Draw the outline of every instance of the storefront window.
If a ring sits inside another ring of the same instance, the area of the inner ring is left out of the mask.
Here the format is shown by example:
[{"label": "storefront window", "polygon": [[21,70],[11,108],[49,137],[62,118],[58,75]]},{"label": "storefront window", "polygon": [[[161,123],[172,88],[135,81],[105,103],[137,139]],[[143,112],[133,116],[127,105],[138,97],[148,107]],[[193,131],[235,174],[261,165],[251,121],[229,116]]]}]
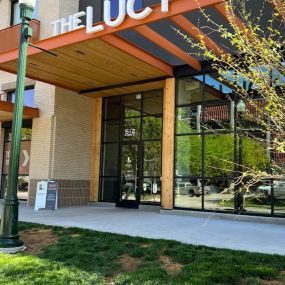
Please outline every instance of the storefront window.
[{"label": "storefront window", "polygon": [[230,180],[226,180],[219,178],[213,178],[209,179],[205,179],[204,188],[204,208],[208,210],[215,210],[232,211],[234,206],[234,201],[235,197],[234,193],[234,189],[231,188],[231,185],[232,181]]},{"label": "storefront window", "polygon": [[160,117],[156,117],[148,116],[143,118],[143,138],[144,140],[153,139],[161,139],[162,133],[161,134],[162,124],[162,118]]},{"label": "storefront window", "polygon": [[205,156],[204,163],[205,167],[204,176],[207,177],[233,177],[234,167],[234,134],[209,134],[205,135],[204,142],[204,158]]},{"label": "storefront window", "polygon": [[[274,131],[266,129],[260,122],[261,115],[257,111],[264,108],[264,103],[257,93],[252,104],[242,101],[237,92],[233,93],[230,79],[228,87],[216,73],[196,77],[179,79],[176,100],[175,171],[175,207],[184,208],[245,213],[285,215],[285,179],[282,179],[285,165],[285,156],[281,153],[271,153],[270,145],[276,135]],[[243,82],[241,77],[238,85],[248,89],[248,82]],[[252,177],[252,171],[258,173],[259,177]],[[263,179],[270,176],[279,177],[272,179]],[[243,108],[238,108],[238,103],[240,103]]]},{"label": "storefront window", "polygon": [[178,177],[201,177],[202,173],[202,137],[199,135],[194,135],[190,136],[176,136],[176,160],[175,175]]},{"label": "storefront window", "polygon": [[201,209],[202,201],[202,188],[201,179],[180,178],[176,178],[178,179],[175,179],[175,186],[174,190],[175,206],[181,208]]},{"label": "storefront window", "polygon": [[[22,128],[21,137],[21,143],[20,156],[19,165],[18,188],[18,199],[23,200],[28,200],[29,177],[30,155],[31,144],[32,132],[32,128]],[[8,173],[9,165],[10,154],[11,142],[11,129],[5,129],[5,138],[4,147],[2,175],[2,194],[1,196],[5,195],[7,188]]]},{"label": "storefront window", "polygon": [[181,79],[177,81],[178,88],[176,99],[175,173],[175,207],[194,209],[225,210],[233,210],[234,204],[234,196],[233,191],[230,186],[234,176],[234,122],[233,98],[231,94],[231,89],[219,82],[214,74],[204,75]]},{"label": "storefront window", "polygon": [[103,201],[110,201],[114,202],[118,199],[135,201],[138,197],[141,203],[160,203],[161,187],[161,157],[162,147],[161,143],[162,135],[162,117],[163,93],[160,89],[141,93],[105,98],[103,102],[104,109],[103,116],[103,133],[101,167],[101,190],[100,199]]}]

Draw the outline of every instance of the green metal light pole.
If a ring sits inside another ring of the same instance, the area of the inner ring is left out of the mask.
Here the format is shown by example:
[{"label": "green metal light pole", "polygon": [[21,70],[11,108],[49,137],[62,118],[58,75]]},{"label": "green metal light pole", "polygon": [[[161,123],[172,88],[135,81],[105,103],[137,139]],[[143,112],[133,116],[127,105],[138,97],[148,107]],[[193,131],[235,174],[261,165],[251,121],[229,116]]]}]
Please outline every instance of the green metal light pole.
[{"label": "green metal light pole", "polygon": [[12,133],[11,150],[9,164],[7,191],[3,203],[3,211],[1,219],[0,236],[0,252],[12,253],[24,250],[25,248],[22,241],[19,239],[18,228],[18,212],[19,204],[17,196],[18,180],[19,160],[20,156],[21,136],[23,110],[25,83],[26,68],[27,56],[28,40],[32,35],[32,31],[29,25],[29,22],[32,18],[36,0],[20,0],[19,3],[20,7],[21,27],[21,31],[19,52],[17,76],[16,89],[15,103],[13,116]]}]

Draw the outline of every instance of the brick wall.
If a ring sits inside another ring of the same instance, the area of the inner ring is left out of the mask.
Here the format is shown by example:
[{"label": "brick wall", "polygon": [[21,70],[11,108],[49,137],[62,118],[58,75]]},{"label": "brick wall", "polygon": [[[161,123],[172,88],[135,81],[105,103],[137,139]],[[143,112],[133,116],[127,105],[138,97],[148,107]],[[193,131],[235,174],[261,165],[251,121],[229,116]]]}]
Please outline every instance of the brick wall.
[{"label": "brick wall", "polygon": [[93,104],[93,99],[70,92],[60,88],[57,88],[55,100],[55,110],[56,122],[54,154],[54,166],[52,174],[54,179],[63,179],[88,180],[90,177],[90,161],[92,137],[92,132]]}]

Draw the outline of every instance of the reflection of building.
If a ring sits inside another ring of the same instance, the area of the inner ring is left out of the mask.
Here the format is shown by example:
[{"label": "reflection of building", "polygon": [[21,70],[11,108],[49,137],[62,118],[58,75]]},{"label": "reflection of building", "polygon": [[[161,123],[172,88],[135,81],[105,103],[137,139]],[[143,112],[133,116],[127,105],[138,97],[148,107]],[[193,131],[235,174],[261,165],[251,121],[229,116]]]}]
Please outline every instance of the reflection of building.
[{"label": "reflection of building", "polygon": [[[41,180],[54,179],[59,182],[59,206],[86,205],[90,202],[109,202],[126,207],[137,207],[141,204],[151,204],[160,205],[165,209],[181,208],[186,209],[224,211],[234,211],[234,194],[228,188],[235,177],[238,140],[235,133],[238,126],[235,110],[238,99],[231,85],[222,84],[217,76],[202,59],[191,55],[192,49],[170,26],[177,26],[192,37],[198,37],[188,26],[192,24],[201,27],[210,23],[197,23],[202,20],[193,1],[185,0],[170,1],[171,9],[166,13],[162,13],[160,5],[153,7],[153,13],[142,22],[126,16],[124,24],[112,28],[108,27],[99,33],[87,34],[85,28],[78,29],[52,37],[52,22],[86,9],[86,1],[81,0],[75,1],[59,0],[60,5],[52,5],[52,1],[39,0],[35,16],[33,41],[42,48],[50,50],[53,55],[33,48],[29,50],[27,74],[26,102],[24,128],[32,130],[28,139],[23,137],[19,193],[28,187],[28,205],[33,206],[35,199],[36,183]],[[6,162],[9,149],[9,131],[14,100],[16,49],[17,43],[9,39],[18,33],[18,26],[8,27],[11,19],[13,24],[17,23],[16,14],[9,13],[17,8],[17,1],[1,1],[0,42],[8,38],[0,49],[1,93],[0,114],[2,125],[2,148],[4,152],[2,172],[2,189],[4,189],[7,172]],[[243,161],[246,165],[266,169],[268,165],[268,154],[262,145],[249,139],[244,137]],[[271,214],[271,201],[263,199],[257,188],[245,197],[247,212]],[[122,178],[123,162],[128,158],[136,163],[130,164],[132,176],[129,183],[136,185],[136,192],[129,200],[122,193]],[[207,10],[214,21],[220,21],[228,27],[223,10],[207,4]],[[213,33],[207,37],[205,28],[200,28],[205,34],[208,43],[214,41],[224,49],[230,44]],[[101,21],[102,0],[91,2],[94,7],[94,22]],[[284,216],[285,210],[283,199],[275,202],[275,214]],[[141,0],[136,3],[138,9],[147,5],[160,4],[161,0]],[[262,132],[255,128],[255,135],[263,138]],[[254,108],[247,106],[250,114],[254,117]],[[254,14],[261,10],[254,6]],[[111,15],[116,16],[114,7]],[[284,156],[276,154],[279,160]]]}]

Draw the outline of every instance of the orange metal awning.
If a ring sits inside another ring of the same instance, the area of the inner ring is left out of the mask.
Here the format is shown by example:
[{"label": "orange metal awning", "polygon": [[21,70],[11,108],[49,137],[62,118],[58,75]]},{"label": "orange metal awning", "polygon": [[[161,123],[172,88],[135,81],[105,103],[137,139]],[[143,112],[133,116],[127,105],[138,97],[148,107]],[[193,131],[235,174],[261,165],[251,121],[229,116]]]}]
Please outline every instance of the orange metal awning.
[{"label": "orange metal awning", "polygon": [[[200,0],[196,1],[184,0],[171,0],[168,13],[162,13],[160,5],[152,6],[152,13],[147,17],[141,20],[135,20],[127,16],[122,24],[115,28],[108,26],[104,23],[96,23],[104,25],[104,30],[88,35],[84,27],[79,29],[33,43],[42,49],[52,52],[56,57],[32,47],[28,48],[27,77],[90,96],[97,94],[111,94],[105,89],[111,86],[120,93],[132,91],[131,85],[140,85],[144,88],[153,88],[151,82],[160,82],[166,78],[173,75],[175,65],[164,59],[159,52],[168,54],[183,64],[187,64],[197,71],[201,71],[201,59],[196,57],[189,53],[183,44],[172,41],[167,37],[168,32],[163,34],[158,32],[153,25],[168,21],[179,28],[184,33],[196,40],[202,36],[206,46],[218,55],[228,52],[223,46],[201,30],[197,23],[194,23],[188,14],[198,12],[200,8],[212,9],[223,21],[227,21],[223,0]],[[17,67],[18,49],[0,53],[0,70],[16,73]],[[145,46],[124,37],[123,32],[134,33],[146,42]],[[154,53],[146,48],[151,45],[155,45]],[[174,31],[169,26],[169,34]],[[236,22],[243,24],[237,17]]]}]

